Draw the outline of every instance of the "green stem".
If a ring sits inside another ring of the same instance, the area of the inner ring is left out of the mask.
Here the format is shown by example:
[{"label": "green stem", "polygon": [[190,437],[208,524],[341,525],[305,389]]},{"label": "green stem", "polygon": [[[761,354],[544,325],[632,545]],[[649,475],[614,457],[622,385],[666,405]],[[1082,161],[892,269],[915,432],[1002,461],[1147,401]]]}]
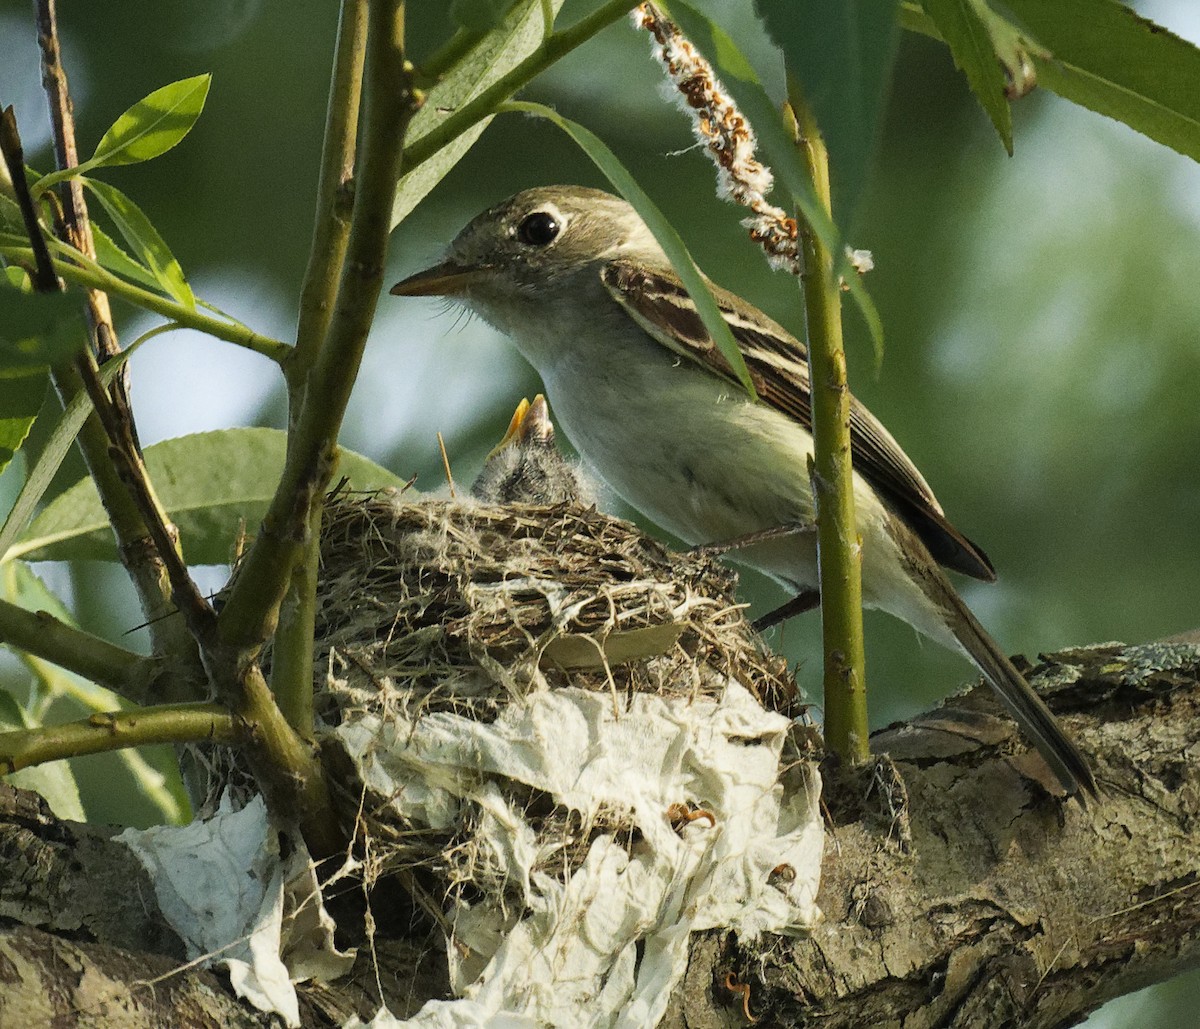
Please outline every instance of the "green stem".
[{"label": "green stem", "polygon": [[478,122],[494,114],[497,107],[544,70],[636,6],[638,0],[608,0],[601,7],[567,28],[550,34],[527,58],[429,132],[412,142],[406,149],[400,171],[406,175]]},{"label": "green stem", "polygon": [[225,708],[214,704],[178,704],[129,711],[95,714],[81,720],[61,725],[0,733],[0,774],[8,774],[33,765],[84,755],[158,744],[207,741],[231,744],[239,738],[235,719]]},{"label": "green stem", "polygon": [[310,739],[313,733],[314,645],[317,587],[319,578],[320,534],[323,503],[314,504],[309,527],[309,536],[300,559],[294,567],[285,600],[280,607],[279,623],[272,649],[271,686],[280,708],[288,722],[303,738]]},{"label": "green stem", "polygon": [[288,372],[303,380],[324,338],[336,299],[338,279],[349,237],[352,194],[349,189],[353,175],[366,43],[368,5],[366,0],[343,0],[327,112],[313,238],[301,296],[296,346],[288,362]]},{"label": "green stem", "polygon": [[[337,296],[338,283],[349,239],[353,176],[367,34],[368,5],[365,0],[343,0],[328,106],[313,239],[302,292],[296,347],[285,367],[289,389],[289,428],[297,423],[308,386],[309,373],[325,339]],[[313,647],[321,517],[320,493],[316,495],[310,519],[309,533],[302,558],[297,562],[283,603],[273,649],[272,689],[288,722],[303,738],[311,738],[313,726]]]},{"label": "green stem", "polygon": [[0,600],[0,641],[67,669],[132,700],[144,699],[155,668],[156,662],[67,624],[45,611],[33,612],[5,600]]},{"label": "green stem", "polygon": [[[263,355],[282,365],[293,349],[284,342],[257,334],[244,325],[222,321],[128,282],[97,265],[89,267],[80,264],[59,260],[55,262],[56,272],[68,282],[85,287],[97,289],[119,297],[134,305],[161,315],[187,328],[192,328]],[[0,256],[24,262],[33,260],[33,251],[27,247],[0,246]]]},{"label": "green stem", "polygon": [[326,489],[334,469],[337,437],[361,359],[382,284],[392,207],[405,131],[417,107],[403,50],[403,4],[395,0],[381,0],[370,8],[363,135],[350,236],[335,308],[325,340],[317,356],[299,417],[289,438],[289,452],[284,471],[257,538],[246,558],[218,620],[220,640],[227,646],[244,647],[260,645],[274,630],[281,601],[310,533],[310,518],[317,497]]},{"label": "green stem", "polygon": [[[810,471],[818,523],[819,567],[824,657],[825,740],[832,751],[850,763],[862,763],[870,758],[866,700],[864,638],[862,620],[861,541],[856,528],[849,425],[851,395],[848,386],[842,336],[841,295],[832,255],[811,226],[801,222],[804,269],[803,276],[812,400],[814,457]],[[799,123],[801,148],[817,197],[827,213],[832,213],[827,150],[812,115],[794,88],[792,101]]]}]

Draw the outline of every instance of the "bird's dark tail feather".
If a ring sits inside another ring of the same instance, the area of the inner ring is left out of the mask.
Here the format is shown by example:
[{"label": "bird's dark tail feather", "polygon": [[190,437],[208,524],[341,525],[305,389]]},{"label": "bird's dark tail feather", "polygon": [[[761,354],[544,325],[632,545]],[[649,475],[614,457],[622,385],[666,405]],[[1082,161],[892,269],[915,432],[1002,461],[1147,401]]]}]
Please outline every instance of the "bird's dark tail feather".
[{"label": "bird's dark tail feather", "polygon": [[1073,795],[1084,793],[1097,797],[1098,790],[1094,775],[1084,755],[1066,733],[1050,710],[970,611],[949,582],[945,581],[940,601],[947,610],[947,626],[988,681],[1025,734],[1035,745],[1066,791]]}]

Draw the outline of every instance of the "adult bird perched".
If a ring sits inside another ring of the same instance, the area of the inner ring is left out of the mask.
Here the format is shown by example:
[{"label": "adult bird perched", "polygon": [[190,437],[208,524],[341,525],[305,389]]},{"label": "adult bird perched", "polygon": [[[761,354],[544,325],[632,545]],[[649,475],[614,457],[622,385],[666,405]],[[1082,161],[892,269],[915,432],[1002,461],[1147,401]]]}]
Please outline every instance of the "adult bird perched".
[{"label": "adult bird perched", "polygon": [[555,436],[544,395],[538,394],[531,405],[525,398],[518,405],[503,439],[489,455],[470,492],[476,499],[490,503],[522,503],[552,505],[570,502],[591,503],[591,493],[576,469],[560,452],[555,444]]},{"label": "adult bird perched", "polygon": [[[738,384],[653,235],[628,203],[599,190],[554,185],[524,191],[478,215],[456,237],[444,262],[401,281],[390,291],[397,295],[451,297],[509,336],[542,377],[562,428],[583,457],[620,496],[662,526],[691,543],[710,543],[787,525],[812,526],[815,517],[807,464],[812,452],[810,390],[805,346],[743,299],[714,285],[713,292],[756,385],[757,402]],[[971,657],[1069,792],[1097,790],[1088,762],[1025,680],[968,609],[938,565],[990,582],[996,575],[985,554],[949,522],[928,484],[885,427],[855,399],[851,415],[855,502],[863,547],[863,603],[902,618],[925,636]],[[815,532],[802,531],[763,540],[739,551],[735,560],[763,571],[797,592],[814,591],[819,585]]]}]

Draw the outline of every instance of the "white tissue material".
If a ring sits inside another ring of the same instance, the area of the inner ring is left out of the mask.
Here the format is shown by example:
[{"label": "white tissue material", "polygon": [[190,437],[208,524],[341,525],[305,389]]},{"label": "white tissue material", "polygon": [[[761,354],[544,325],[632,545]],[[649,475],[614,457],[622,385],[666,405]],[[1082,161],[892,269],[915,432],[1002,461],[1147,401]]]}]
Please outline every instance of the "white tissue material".
[{"label": "white tissue material", "polygon": [[[454,936],[448,943],[452,981],[460,1000],[430,1002],[413,1018],[399,1023],[383,1010],[370,1025],[415,1027],[508,1026],[648,1027],[657,1024],[686,969],[689,933],[713,927],[733,928],[744,941],[766,932],[796,932],[814,925],[823,836],[816,769],[791,778],[802,784],[787,796],[779,782],[781,754],[791,723],[766,710],[740,684],[730,682],[719,699],[634,694],[617,714],[613,696],[579,689],[542,689],[513,701],[489,724],[444,711],[382,720],[370,714],[343,724],[336,732],[368,787],[408,822],[445,830],[470,809],[478,827],[474,841],[489,881],[503,885],[470,906],[462,902],[449,914]],[[543,790],[556,804],[579,813],[586,827],[602,812],[621,812],[632,821],[634,833],[595,837],[582,862],[570,875],[548,875],[556,842],[538,838],[505,783]],[[683,803],[712,812],[680,827],[667,813]]]},{"label": "white tissue material", "polygon": [[[160,826],[141,831],[127,828],[118,838],[135,853],[152,878],[160,911],[185,944],[189,960],[204,957],[227,966],[235,992],[261,1010],[280,1014],[288,1026],[300,1026],[298,1003],[293,981],[314,977],[333,978],[348,971],[354,957],[332,950],[332,922],[321,906],[307,853],[299,846],[286,863],[279,858],[279,830],[271,826],[262,797],[255,797],[245,808],[234,812],[225,797],[215,817],[183,826]],[[295,910],[285,916],[285,885],[295,897]]]}]

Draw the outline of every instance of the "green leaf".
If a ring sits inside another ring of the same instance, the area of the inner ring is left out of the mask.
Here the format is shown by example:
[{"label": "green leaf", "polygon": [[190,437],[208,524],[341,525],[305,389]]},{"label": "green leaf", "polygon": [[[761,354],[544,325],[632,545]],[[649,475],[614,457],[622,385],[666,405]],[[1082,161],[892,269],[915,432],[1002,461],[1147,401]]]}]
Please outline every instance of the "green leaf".
[{"label": "green leaf", "polygon": [[[671,0],[671,11],[688,37],[717,68],[722,82],[754,129],[766,163],[814,231],[837,260],[845,251],[839,231],[818,201],[796,145],[785,126],[780,112],[767,96],[752,67],[730,37],[723,30],[682,0]],[[858,274],[842,256],[838,270],[859,307],[871,335],[877,357],[883,352],[882,322]]]},{"label": "green leaf", "polygon": [[196,304],[195,297],[178,262],[149,219],[133,201],[115,187],[95,179],[83,178],[83,182],[97,198],[139,260],[148,268],[160,288],[179,303],[194,311]]},{"label": "green leaf", "polygon": [[40,368],[17,374],[0,374],[0,473],[4,470],[23,444],[42,406],[49,381],[48,369]]},{"label": "green leaf", "polygon": [[[5,560],[14,541],[22,533],[74,442],[76,436],[94,407],[86,392],[81,390],[70,402],[48,437],[40,455],[27,477],[0,531],[0,563]],[[105,386],[109,385],[126,361],[141,346],[139,341],[106,362],[99,372],[100,380]]]},{"label": "green leaf", "polygon": [[782,49],[789,76],[801,84],[804,98],[824,137],[829,154],[834,208],[838,222],[852,237],[869,175],[878,149],[899,34],[896,16],[897,0],[756,0],[756,5],[774,42]]},{"label": "green leaf", "polygon": [[[514,68],[542,43],[544,30],[541,0],[520,0],[508,13],[498,27],[484,38],[439,82],[427,92],[424,104],[413,120],[408,133],[406,146],[410,148],[417,145],[457,110]],[[456,164],[479,137],[491,120],[490,116],[475,124],[400,178],[393,207],[391,226],[398,225]],[[551,6],[556,14],[564,0],[552,0]]]},{"label": "green leaf", "polygon": [[1013,151],[1011,112],[1007,95],[1005,72],[979,4],[972,0],[924,0],[923,7],[941,37],[948,45],[956,66],[963,71],[973,92],[996,129],[1007,152],[1011,155]]},{"label": "green leaf", "polygon": [[593,133],[583,126],[563,117],[544,105],[526,102],[511,102],[505,108],[545,118],[570,135],[621,195],[632,205],[654,235],[690,295],[705,326],[731,367],[752,397],[756,395],[749,373],[737,344],[712,294],[707,281],[695,263],[678,233],[611,150]]},{"label": "green leaf", "polygon": [[127,254],[103,229],[93,221],[92,228],[96,251],[96,260],[102,267],[127,280],[138,283],[156,292],[161,289],[161,284],[150,270]]},{"label": "green leaf", "polygon": [[85,347],[87,336],[79,297],[63,292],[37,292],[32,290],[28,275],[21,268],[7,267],[0,276],[0,375],[8,373],[24,374],[33,369],[45,367],[70,358]]},{"label": "green leaf", "polygon": [[203,74],[175,82],[157,89],[124,112],[105,133],[92,156],[85,164],[89,168],[137,163],[157,157],[174,147],[188,134],[202,112],[211,82],[211,75]]},{"label": "green leaf", "polygon": [[1029,35],[1053,54],[1050,60],[1033,55],[1039,82],[1066,98],[1122,122],[1145,135],[1200,162],[1200,49],[1113,0],[1005,0],[1005,4]]},{"label": "green leaf", "polygon": [[[180,531],[184,555],[193,564],[225,564],[231,560],[236,539],[243,526],[252,534],[267,509],[283,469],[286,449],[286,432],[265,428],[237,428],[173,438],[145,449],[147,468],[157,494]],[[6,556],[30,560],[117,559],[109,524],[91,478],[86,478],[58,496],[37,518]],[[349,477],[353,489],[373,489],[403,486],[405,481],[361,455],[340,448],[338,474]]]}]

